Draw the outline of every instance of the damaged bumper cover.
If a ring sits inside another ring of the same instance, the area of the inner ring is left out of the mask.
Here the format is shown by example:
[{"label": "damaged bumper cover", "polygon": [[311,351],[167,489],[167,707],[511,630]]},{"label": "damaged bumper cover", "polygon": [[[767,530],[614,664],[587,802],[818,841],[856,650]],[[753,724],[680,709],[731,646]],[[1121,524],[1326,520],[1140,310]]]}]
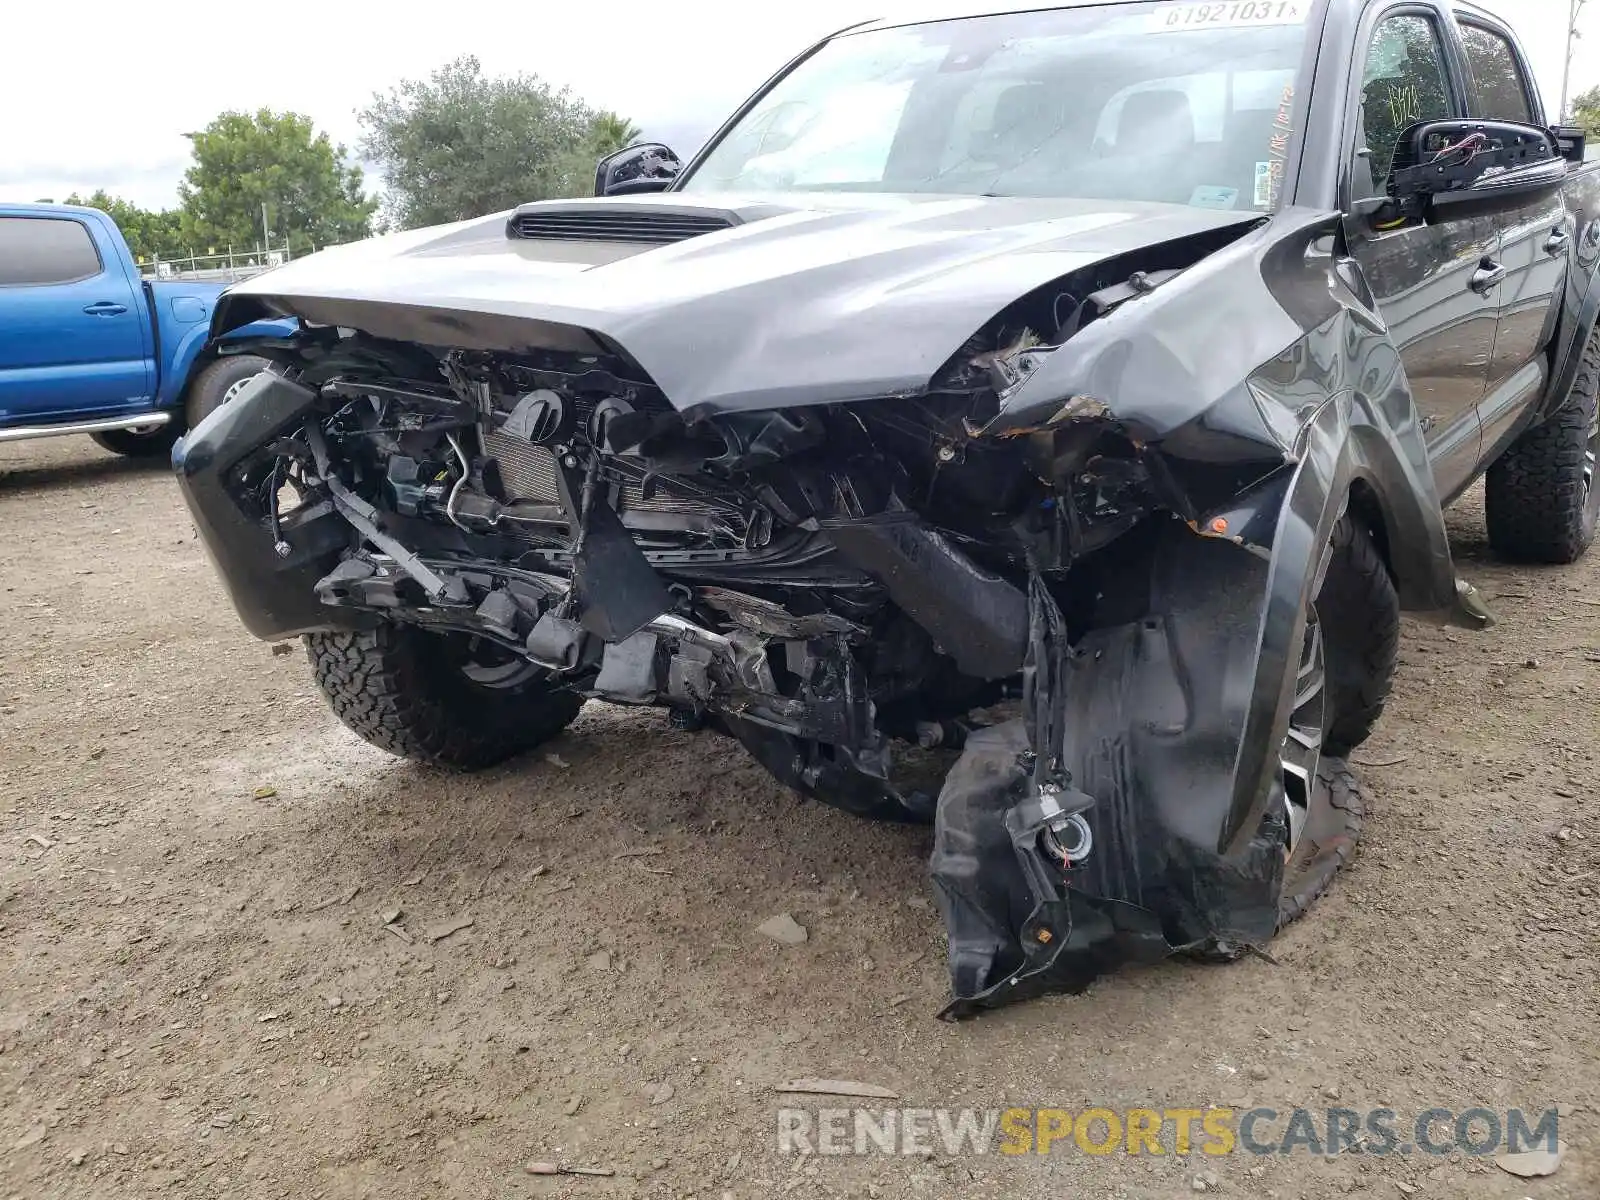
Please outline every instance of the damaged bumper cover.
[{"label": "damaged bumper cover", "polygon": [[[1268,836],[1229,845],[1232,829],[1259,830],[1267,796],[1241,792],[1240,784],[1263,776],[1242,758],[1258,676],[1274,677],[1288,643],[1261,645],[1274,555],[1269,546],[1205,537],[1169,520],[1152,555],[1148,610],[1139,619],[1069,641],[1060,612],[1041,583],[1025,592],[992,573],[906,511],[822,524],[837,553],[886,591],[975,677],[1023,677],[1026,716],[973,734],[938,798],[932,872],[949,933],[953,1017],[1044,990],[1075,989],[1118,962],[1146,961],[1210,939],[1259,943],[1273,933],[1282,855]],[[794,787],[843,789],[875,777],[887,789],[887,753],[852,645],[866,640],[866,629],[829,613],[800,618],[779,608],[752,608],[748,597],[701,588],[703,600],[728,607],[734,628],[721,632],[674,613],[666,582],[608,508],[594,508],[565,573],[473,562],[410,545],[419,533],[397,517],[382,518],[341,485],[322,503],[291,512],[278,539],[260,537],[228,479],[243,455],[295,427],[316,401],[311,388],[268,374],[184,441],[177,458],[185,495],[247,625],[268,636],[372,621],[374,613],[403,611],[407,589],[421,589],[428,603],[407,618],[488,636],[605,699],[709,713]],[[1287,474],[1260,489],[1251,502],[1276,516],[1289,487]],[[850,749],[848,762],[807,760],[795,747],[813,741]],[[809,683],[786,695],[774,678],[773,649],[779,645],[782,670]],[[309,446],[327,478],[335,476],[319,434]],[[927,799],[904,796],[907,818],[931,813]]]}]

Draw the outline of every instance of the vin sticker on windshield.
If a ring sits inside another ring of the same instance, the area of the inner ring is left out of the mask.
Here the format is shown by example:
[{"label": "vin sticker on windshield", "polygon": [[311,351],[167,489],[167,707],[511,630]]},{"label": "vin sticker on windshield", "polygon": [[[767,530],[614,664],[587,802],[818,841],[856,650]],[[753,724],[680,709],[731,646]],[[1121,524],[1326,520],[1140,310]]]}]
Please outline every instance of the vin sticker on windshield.
[{"label": "vin sticker on windshield", "polygon": [[1212,0],[1212,2],[1171,4],[1158,7],[1147,18],[1147,32],[1177,32],[1210,29],[1302,24],[1306,21],[1311,0]]},{"label": "vin sticker on windshield", "polygon": [[1274,189],[1273,164],[1269,161],[1259,161],[1255,164],[1253,204],[1257,209],[1264,209],[1272,207]]}]

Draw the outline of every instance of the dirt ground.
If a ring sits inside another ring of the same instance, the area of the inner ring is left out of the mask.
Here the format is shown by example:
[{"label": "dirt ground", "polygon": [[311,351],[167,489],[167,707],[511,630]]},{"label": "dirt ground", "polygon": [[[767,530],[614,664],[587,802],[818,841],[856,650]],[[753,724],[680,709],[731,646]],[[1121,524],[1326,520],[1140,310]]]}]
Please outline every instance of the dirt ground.
[{"label": "dirt ground", "polygon": [[[549,751],[470,779],[396,762],[342,730],[320,701],[299,648],[281,656],[240,629],[164,468],[119,460],[78,439],[0,448],[0,1196],[403,1197],[1177,1197],[1204,1191],[1292,1200],[1351,1194],[1505,1200],[1600,1196],[1599,811],[1594,795],[1600,690],[1600,554],[1573,569],[1507,569],[1488,560],[1476,499],[1451,514],[1457,557],[1503,618],[1484,634],[1407,623],[1398,692],[1376,738],[1361,751],[1372,807],[1356,861],[1310,916],[1273,943],[1276,960],[1126,970],[1081,996],[1042,999],[957,1026],[933,1018],[945,995],[942,929],[925,875],[927,830],[870,825],[794,798],[726,741],[669,729],[662,713],[593,705]],[[780,1156],[773,1085],[801,1075],[874,1082],[913,1106],[1386,1108],[1561,1108],[1566,1157],[1553,1177],[1518,1180],[1481,1156],[1090,1156],[1065,1143],[1049,1156]],[[786,911],[810,932],[804,945],[783,945],[755,933],[757,923]],[[612,1177],[530,1176],[534,1159],[607,1167]]]}]

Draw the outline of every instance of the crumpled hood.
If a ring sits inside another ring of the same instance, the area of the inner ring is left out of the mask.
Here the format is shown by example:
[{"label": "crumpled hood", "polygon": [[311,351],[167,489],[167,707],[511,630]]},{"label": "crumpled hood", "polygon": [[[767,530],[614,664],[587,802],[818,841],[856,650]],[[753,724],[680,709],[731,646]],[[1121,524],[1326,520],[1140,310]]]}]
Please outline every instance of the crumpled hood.
[{"label": "crumpled hood", "polygon": [[595,349],[595,334],[631,354],[679,410],[717,411],[831,403],[920,392],[960,345],[1006,306],[1037,287],[1109,257],[1194,234],[1260,222],[1263,214],[1105,200],[816,194],[736,197],[672,194],[556,202],[517,210],[646,213],[664,208],[734,214],[742,223],[666,245],[508,238],[507,214],[376,238],[322,252],[236,285],[221,299],[212,333],[264,316],[290,315],[429,345],[519,351],[537,347]]}]

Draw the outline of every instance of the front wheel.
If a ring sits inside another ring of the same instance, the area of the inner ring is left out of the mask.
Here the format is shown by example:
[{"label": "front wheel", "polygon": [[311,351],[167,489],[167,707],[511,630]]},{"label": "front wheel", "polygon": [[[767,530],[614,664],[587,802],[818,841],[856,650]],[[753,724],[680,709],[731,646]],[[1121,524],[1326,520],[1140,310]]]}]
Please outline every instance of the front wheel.
[{"label": "front wheel", "polygon": [[483,768],[531,749],[557,735],[576,717],[584,698],[552,687],[543,669],[470,635],[435,633],[409,626],[385,623],[369,631],[308,634],[304,640],[317,681],[337,717],[367,742],[398,756],[462,770]]},{"label": "front wheel", "polygon": [[198,371],[189,384],[183,410],[165,425],[106,431],[91,434],[91,439],[105,450],[128,457],[139,458],[168,457],[174,444],[183,433],[237,394],[244,384],[269,367],[269,361],[258,356],[241,354],[217,358]]},{"label": "front wheel", "polygon": [[1296,669],[1294,702],[1280,755],[1283,816],[1268,826],[1283,830],[1285,863],[1279,922],[1284,925],[1304,912],[1350,856],[1360,831],[1363,808],[1361,791],[1345,759],[1371,733],[1389,693],[1397,659],[1399,627],[1398,596],[1384,563],[1367,531],[1347,517],[1337,525],[1329,547],[1327,572],[1307,615],[1306,632]]},{"label": "front wheel", "polygon": [[237,354],[219,357],[198,371],[189,384],[185,404],[185,415],[188,426],[193,427],[213,411],[232,399],[248,381],[271,366],[267,359],[255,355]]}]

